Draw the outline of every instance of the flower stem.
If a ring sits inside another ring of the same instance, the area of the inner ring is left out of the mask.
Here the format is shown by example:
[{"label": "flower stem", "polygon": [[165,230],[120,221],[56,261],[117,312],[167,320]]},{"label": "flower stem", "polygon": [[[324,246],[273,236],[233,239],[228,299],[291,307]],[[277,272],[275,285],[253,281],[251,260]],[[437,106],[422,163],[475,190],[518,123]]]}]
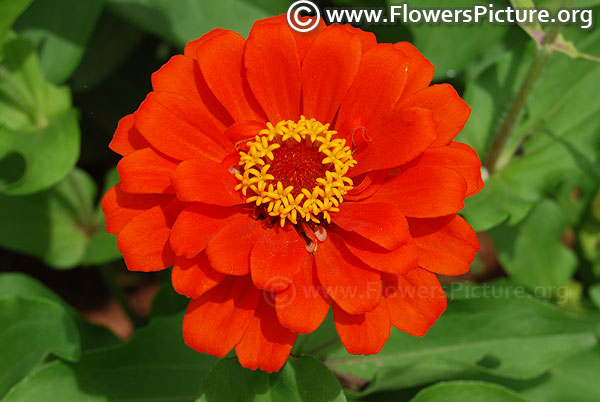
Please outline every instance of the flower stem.
[{"label": "flower stem", "polygon": [[[499,130],[483,164],[490,175],[495,171],[498,160],[505,145],[513,131],[516,124],[537,81],[541,75],[543,70],[553,53],[552,46],[563,27],[561,24],[555,24],[545,36],[536,53],[532,61],[526,76]],[[567,2],[572,4],[572,0]]]}]

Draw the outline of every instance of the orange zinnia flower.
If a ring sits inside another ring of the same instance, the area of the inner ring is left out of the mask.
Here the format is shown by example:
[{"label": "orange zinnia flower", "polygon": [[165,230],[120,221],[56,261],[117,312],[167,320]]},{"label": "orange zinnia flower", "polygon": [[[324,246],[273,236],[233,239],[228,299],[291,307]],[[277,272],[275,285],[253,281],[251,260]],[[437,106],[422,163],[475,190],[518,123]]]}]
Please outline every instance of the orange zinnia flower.
[{"label": "orange zinnia flower", "polygon": [[247,40],[232,31],[217,29],[194,41],[152,76],[153,89],[136,112],[122,118],[109,147],[124,156],[118,165],[120,181],[103,199],[107,231],[118,234],[117,243],[130,271],[157,271],[173,266],[172,281],[176,291],[192,299],[183,322],[185,343],[198,351],[222,357],[235,348],[242,366],[271,372],[281,369],[299,333],[310,333],[320,325],[332,305],[335,325],[345,348],[352,354],[377,354],[389,336],[391,325],[414,336],[422,336],[446,308],[446,299],[435,274],[456,275],[466,273],[479,246],[472,228],[456,213],[463,208],[465,198],[482,189],[479,158],[469,146],[452,141],[467,120],[470,110],[450,85],[430,85],[434,67],[409,43],[377,44],[374,35],[349,26],[322,24],[308,35],[292,31],[281,16],[255,22]]}]

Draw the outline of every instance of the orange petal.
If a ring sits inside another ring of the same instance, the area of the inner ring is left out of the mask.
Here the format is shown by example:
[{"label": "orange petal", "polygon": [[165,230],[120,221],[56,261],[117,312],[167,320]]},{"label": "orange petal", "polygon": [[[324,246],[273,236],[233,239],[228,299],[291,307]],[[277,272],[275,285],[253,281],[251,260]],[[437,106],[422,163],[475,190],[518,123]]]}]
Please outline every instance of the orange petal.
[{"label": "orange petal", "polygon": [[447,84],[439,84],[427,88],[417,92],[399,102],[397,107],[402,108],[414,107],[425,108],[433,111],[435,119],[439,123],[438,132],[438,137],[432,146],[440,146],[448,144],[463,128],[469,116],[471,111],[470,107],[466,104],[451,85]]},{"label": "orange petal", "polygon": [[[298,52],[300,60],[304,60],[306,54],[308,50],[314,41],[326,27],[325,21],[321,18],[317,26],[313,30],[306,32],[301,33],[291,29],[293,35],[296,42]],[[301,20],[305,20],[309,17],[301,17]]]},{"label": "orange petal", "polygon": [[244,59],[248,81],[256,98],[270,121],[274,123],[288,119],[295,120],[299,119],[301,86],[301,74],[300,61],[294,37],[286,23],[277,17],[257,21],[252,28],[246,43]]},{"label": "orange petal", "polygon": [[390,250],[394,249],[410,240],[410,235],[406,218],[399,212],[397,208],[390,204],[361,202],[346,202],[332,217],[333,223],[346,231],[352,231],[384,248]]},{"label": "orange petal", "polygon": [[216,270],[227,275],[247,275],[250,271],[250,252],[255,242],[264,230],[259,223],[248,217],[241,217],[232,220],[217,233],[209,242],[206,248],[206,252],[212,267]]},{"label": "orange petal", "polygon": [[345,95],[350,87],[359,68],[361,57],[361,44],[359,38],[339,25],[331,25],[326,28],[314,41],[307,53],[302,66],[303,110],[303,114],[308,118],[314,118],[322,122],[332,122],[335,115]]},{"label": "orange petal", "polygon": [[425,165],[440,166],[450,168],[460,173],[467,183],[467,191],[466,196],[472,196],[481,190],[484,185],[481,174],[481,163],[475,150],[466,144],[452,141],[449,145],[445,146],[430,148],[423,155],[419,163]]},{"label": "orange petal", "polygon": [[381,286],[380,273],[374,271],[349,252],[347,248],[339,238],[329,231],[324,242],[319,243],[315,255],[318,279],[327,291],[328,295],[346,311],[351,314],[361,314],[372,310],[379,303]]},{"label": "orange petal", "polygon": [[234,143],[234,144],[244,140],[249,140],[253,138],[259,134],[260,130],[265,129],[266,125],[263,123],[256,121],[242,121],[234,124],[227,129],[224,134],[228,139]]},{"label": "orange petal", "polygon": [[428,87],[432,80],[434,75],[434,65],[422,55],[413,45],[408,42],[399,42],[394,45],[394,47],[400,50],[409,57],[409,65],[407,81],[406,85],[402,94],[403,99],[420,90]]},{"label": "orange petal", "polygon": [[350,135],[356,127],[367,127],[381,117],[392,111],[399,99],[406,82],[408,62],[408,58],[400,51],[396,49],[390,44],[380,44],[363,54],[359,70],[352,85],[341,104],[336,125],[343,135]]},{"label": "orange petal", "polygon": [[464,219],[457,215],[451,215],[445,217],[429,219],[409,219],[410,231],[419,250],[419,265],[427,270],[444,275],[461,275],[468,271],[476,253],[479,249],[479,244],[475,233],[471,227]]},{"label": "orange petal", "polygon": [[223,281],[227,276],[214,270],[211,266],[205,253],[201,253],[197,257],[190,259],[183,257],[178,257],[175,261],[172,272],[172,283],[174,290],[178,293],[190,298],[194,299],[199,297],[216,286]]},{"label": "orange petal", "polygon": [[364,133],[368,139],[363,145],[358,147],[354,154],[359,163],[356,167],[351,170],[351,176],[354,177],[365,172],[397,167],[414,159],[425,151],[437,139],[437,124],[431,111],[423,108],[407,108],[393,111],[379,122],[367,127]]},{"label": "orange petal", "polygon": [[159,151],[175,159],[182,160],[203,156],[219,163],[233,150],[233,145],[222,135],[222,131],[217,130],[208,125],[209,120],[204,112],[195,104],[182,96],[175,93],[159,92],[151,92],[134,115],[136,127],[148,142]]},{"label": "orange petal", "polygon": [[128,193],[147,194],[174,194],[174,190],[171,184],[170,177],[172,173],[177,165],[177,161],[164,155],[160,154],[151,148],[145,148],[133,152],[123,157],[120,161],[117,166],[122,189]]},{"label": "orange petal", "polygon": [[220,28],[217,28],[210,31],[199,38],[188,42],[184,48],[184,55],[192,58],[196,60],[197,54],[197,48],[205,41],[216,35],[220,34],[224,30]]},{"label": "orange petal", "polygon": [[133,114],[129,114],[120,119],[112,140],[109,145],[109,148],[118,154],[122,155],[126,155],[140,149],[149,147],[150,145],[142,136],[134,125],[134,119]]},{"label": "orange petal", "polygon": [[197,117],[202,118],[205,127],[204,130],[210,133],[222,132],[226,127],[232,123],[232,118],[224,107],[210,90],[194,58],[183,55],[174,56],[156,72],[152,76],[153,91],[158,92],[164,92],[177,94],[194,103],[194,106],[202,113]]},{"label": "orange petal", "polygon": [[348,353],[355,354],[377,354],[383,347],[390,335],[391,328],[390,315],[384,299],[372,311],[357,315],[352,315],[347,313],[335,303],[333,303],[333,310],[335,326],[341,340]]},{"label": "orange petal", "polygon": [[260,293],[252,284],[249,277],[227,277],[223,282],[213,289],[200,297],[191,301],[187,309],[183,323],[183,334],[186,345],[201,353],[207,353],[219,357],[223,357],[229,353],[242,338],[247,329],[256,309]]},{"label": "orange petal", "polygon": [[192,258],[202,251],[215,234],[232,220],[241,216],[241,209],[235,208],[223,207],[199,203],[195,203],[185,207],[178,215],[172,229],[170,240],[170,245],[176,255]]},{"label": "orange petal", "polygon": [[261,297],[254,316],[251,321],[242,339],[236,347],[236,353],[242,366],[254,370],[258,368],[269,373],[277,371],[284,365],[295,342],[297,334],[280,325],[277,319],[274,307],[270,305]]},{"label": "orange petal", "polygon": [[250,255],[250,266],[252,279],[255,285],[260,289],[276,292],[281,291],[288,287],[298,273],[302,268],[307,252],[306,247],[306,243],[298,234],[294,228],[287,225],[283,228],[277,225],[272,228],[261,232],[252,248]]},{"label": "orange petal", "polygon": [[350,252],[370,267],[378,271],[399,274],[403,274],[417,267],[418,261],[418,250],[415,243],[411,240],[403,244],[392,250],[387,250],[370,241],[351,232],[341,233],[336,231],[343,239],[345,244]]},{"label": "orange petal", "polygon": [[454,170],[437,166],[422,166],[418,163],[384,183],[374,195],[366,200],[370,202],[385,202],[395,205],[405,216],[422,218],[443,216],[457,212],[464,207],[464,199],[466,195],[467,185],[463,177]]},{"label": "orange petal", "polygon": [[173,265],[175,256],[169,246],[169,240],[170,230],[172,223],[172,217],[166,214],[160,206],[156,206],[136,216],[119,232],[117,239],[117,245],[119,250],[123,255],[126,264],[129,270],[146,272],[162,270]]},{"label": "orange petal", "polygon": [[237,33],[227,30],[220,30],[197,46],[197,61],[203,76],[212,91],[236,122],[249,120],[265,121],[265,116],[251,91],[244,72],[243,59],[245,40]]},{"label": "orange petal", "polygon": [[155,206],[159,205],[165,207],[174,197],[167,195],[148,195],[130,194],[123,191],[120,184],[117,184],[106,193],[102,200],[102,209],[105,215],[106,229],[108,233],[118,234],[127,223],[136,216]]},{"label": "orange petal", "polygon": [[176,192],[177,196],[181,201],[190,202],[200,202],[224,206],[231,206],[245,203],[239,192],[235,190],[235,186],[240,182],[220,164],[203,157],[195,158],[183,162],[178,165],[172,175],[171,180]]},{"label": "orange petal", "polygon": [[383,294],[389,310],[392,325],[398,329],[414,336],[423,336],[445,310],[447,302],[446,296],[435,275],[421,268],[417,268],[404,275],[385,275],[383,283]]},{"label": "orange petal", "polygon": [[377,40],[375,35],[371,32],[363,31],[362,29],[354,27],[349,24],[343,24],[342,27],[346,30],[351,33],[359,39],[361,43],[362,47],[362,53],[364,53],[377,45]]},{"label": "orange petal", "polygon": [[317,329],[325,318],[329,310],[330,300],[323,287],[318,281],[315,262],[313,255],[306,255],[302,270],[296,275],[292,284],[285,290],[274,295],[274,301],[279,322],[285,327],[295,332],[306,333],[310,333]]}]

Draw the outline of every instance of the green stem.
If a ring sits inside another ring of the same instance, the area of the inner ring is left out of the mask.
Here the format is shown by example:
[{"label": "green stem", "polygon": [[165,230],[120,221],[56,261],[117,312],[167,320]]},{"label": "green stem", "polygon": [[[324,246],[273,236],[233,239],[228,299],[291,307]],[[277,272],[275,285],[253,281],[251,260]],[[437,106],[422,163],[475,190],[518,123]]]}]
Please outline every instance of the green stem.
[{"label": "green stem", "polygon": [[104,265],[100,267],[100,271],[107,286],[112,296],[117,300],[124,311],[130,319],[134,324],[136,326],[143,324],[143,319],[135,313],[130,304],[124,291],[118,284],[114,271],[110,265]]},{"label": "green stem", "polygon": [[[500,127],[493,143],[483,164],[490,175],[495,171],[498,160],[505,145],[511,135],[531,93],[545,66],[549,60],[553,53],[552,46],[562,29],[562,24],[555,24],[545,36],[543,41],[539,47],[533,60],[532,61],[526,76],[514,100],[510,107],[506,117]],[[572,4],[572,0],[568,2]]]}]

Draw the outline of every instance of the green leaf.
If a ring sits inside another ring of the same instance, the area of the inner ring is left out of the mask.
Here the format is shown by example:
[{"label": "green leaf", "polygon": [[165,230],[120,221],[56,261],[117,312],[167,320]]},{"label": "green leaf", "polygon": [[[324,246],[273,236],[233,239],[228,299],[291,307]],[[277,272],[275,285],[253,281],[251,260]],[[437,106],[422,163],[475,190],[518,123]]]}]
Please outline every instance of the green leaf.
[{"label": "green leaf", "polygon": [[48,355],[53,354],[63,359],[75,361],[79,358],[79,335],[73,322],[64,310],[53,303],[40,298],[25,298],[16,296],[0,297],[0,356],[0,396],[4,395],[8,390]]},{"label": "green leaf", "polygon": [[[484,159],[495,134],[510,103],[518,91],[519,86],[524,78],[536,47],[531,43],[513,45],[508,49],[503,49],[490,66],[479,73],[475,79],[468,82],[463,95],[464,99],[468,103],[472,110],[466,125],[457,137],[457,141],[468,143],[479,153],[480,158]],[[518,35],[512,34],[510,40],[518,43]]]},{"label": "green leaf", "polygon": [[80,135],[76,111],[72,108],[69,90],[53,86],[44,79],[33,47],[27,40],[11,38],[3,47],[4,58],[0,66],[0,193],[16,195],[33,193],[52,186],[65,176],[74,167],[79,155]]},{"label": "green leaf", "polygon": [[70,175],[53,188],[35,194],[24,196],[12,196],[0,195],[0,220],[3,224],[0,228],[0,245],[9,249],[29,254],[43,259],[47,264],[57,268],[70,268],[78,265],[85,255],[88,241],[79,212],[81,211],[80,202],[73,190],[73,183],[80,184],[86,188],[83,193],[85,198],[91,200],[93,192],[91,180],[80,172]]},{"label": "green leaf", "polygon": [[199,400],[209,402],[219,402],[223,401],[234,402],[266,402],[275,401],[298,402],[342,402],[346,399],[339,383],[330,371],[318,360],[310,356],[291,357],[279,372],[271,374],[258,370],[254,371],[241,367],[237,359],[230,358],[219,361],[205,379],[203,389],[205,395]]},{"label": "green leaf", "polygon": [[[412,43],[435,65],[435,78],[453,77],[461,72],[474,61],[482,57],[488,49],[499,42],[508,31],[509,26],[504,24],[455,24],[451,25],[437,24],[412,24],[408,26],[414,38]],[[458,2],[454,0],[421,0],[409,2],[411,8],[428,8],[445,9],[468,8],[480,3],[474,0],[465,0]],[[388,1],[392,3],[399,3],[395,1]]]},{"label": "green leaf", "polygon": [[[107,233],[105,229],[105,218],[101,206],[101,198],[95,208],[93,222],[94,230],[89,239],[89,244],[86,255],[81,263],[84,265],[102,265],[122,258],[122,255],[117,248],[116,239],[116,234]],[[103,189],[101,194],[103,195],[119,181],[117,169],[114,167],[108,171],[105,177]]]},{"label": "green leaf", "polygon": [[185,311],[190,301],[188,298],[174,291],[170,275],[164,281],[152,304],[150,314],[151,317],[174,315]]},{"label": "green leaf", "polygon": [[449,402],[463,402],[467,400],[493,402],[527,402],[527,400],[513,391],[497,384],[474,381],[455,381],[451,382],[440,383],[426,388],[420,391],[410,402],[436,402],[440,401]]},{"label": "green leaf", "polygon": [[116,243],[116,235],[106,232],[103,227],[101,227],[93,233],[89,239],[89,243],[86,254],[81,263],[83,265],[92,265],[99,266],[122,258],[122,255],[117,248]]},{"label": "green leaf", "polygon": [[197,397],[197,392],[202,379],[217,359],[207,355],[199,354],[184,344],[181,329],[183,315],[155,319],[146,327],[136,332],[133,338],[127,343],[116,347],[96,350],[84,353],[78,363],[54,362],[38,370],[13,388],[3,401],[38,402],[43,400],[67,402],[142,400],[163,401],[194,401]]},{"label": "green leaf", "polygon": [[[486,181],[486,186],[481,192],[467,200],[463,214],[476,230],[486,230],[505,220],[512,225],[523,219],[533,205],[555,190],[565,180],[583,173],[598,178],[600,174],[598,167],[599,156],[596,150],[600,147],[600,120],[596,118],[600,110],[594,88],[600,86],[600,64],[581,59],[573,60],[563,55],[554,55],[539,79],[527,105],[527,112],[508,142],[498,162],[499,170]],[[509,59],[481,76],[467,93],[471,95],[466,100],[476,108],[483,105],[481,110],[474,110],[473,117],[475,121],[469,124],[461,138],[477,146],[479,152],[483,154],[490,143],[502,115],[507,110],[510,97],[496,88],[513,88],[517,64],[510,63]],[[584,50],[598,49],[600,45],[600,29],[590,33],[581,33],[571,30],[570,36],[576,39],[577,46]],[[518,53],[514,53],[513,60],[518,60]],[[519,148],[519,155],[513,156]],[[478,131],[486,136],[477,135]]]},{"label": "green leaf", "polygon": [[41,65],[47,80],[57,84],[65,82],[71,75],[81,60],[83,56],[87,42],[101,13],[105,0],[44,0],[34,2],[30,8],[18,19],[15,25],[15,30],[24,37],[31,40],[39,48]]},{"label": "green leaf", "polygon": [[[279,9],[284,5],[284,1],[252,0],[230,0],[210,1],[180,0],[175,2],[171,0],[108,0],[108,4],[113,11],[125,19],[179,47],[183,47],[188,41],[196,39],[215,28],[231,29],[243,35],[248,33],[252,25],[256,20],[272,16],[274,9]],[[288,3],[280,12],[284,12],[289,5]],[[268,9],[264,8],[266,4],[270,5]]]},{"label": "green leaf", "polygon": [[0,299],[12,296],[18,296],[28,298],[42,299],[51,303],[62,309],[71,317],[78,329],[80,337],[82,351],[117,345],[121,342],[114,334],[104,327],[99,326],[92,324],[77,311],[44,285],[35,279],[22,273],[2,273],[0,276]]},{"label": "green leaf", "polygon": [[362,395],[381,390],[407,388],[436,381],[460,378],[479,378],[483,375],[516,379],[530,379],[538,376],[546,371],[559,360],[588,349],[596,344],[596,338],[592,326],[572,316],[567,312],[551,304],[537,300],[527,295],[522,288],[513,290],[507,287],[488,285],[477,285],[469,286],[458,283],[451,287],[449,295],[450,301],[447,310],[423,338],[413,337],[393,329],[392,334],[382,351],[377,355],[362,357],[348,355],[341,346],[327,356],[326,364],[333,370],[350,374],[372,382]]},{"label": "green leaf", "polygon": [[[116,247],[116,236],[105,232],[103,215],[99,204],[94,208],[93,203],[96,196],[96,187],[90,176],[82,170],[75,169],[64,179],[52,188],[35,194],[23,196],[10,196],[0,195],[0,220],[4,223],[0,228],[0,246],[38,257],[54,268],[67,269],[82,265],[100,265],[122,258]],[[110,173],[107,178],[107,184],[115,180]]]},{"label": "green leaf", "polygon": [[31,4],[33,0],[0,0],[0,10],[2,10],[2,13],[0,13],[0,44],[4,36],[13,23],[24,10]]},{"label": "green leaf", "polygon": [[537,291],[543,291],[547,298],[565,288],[576,269],[578,261],[576,254],[561,243],[561,236],[568,222],[568,218],[556,201],[544,200],[535,206],[530,215],[520,224],[516,226],[501,225],[489,232],[497,249],[499,258],[505,270],[513,280]]},{"label": "green leaf", "polygon": [[600,310],[600,283],[596,283],[590,287],[588,291],[592,302],[597,309]]},{"label": "green leaf", "polygon": [[600,383],[598,380],[598,374],[600,371],[600,348],[596,347],[593,351],[579,354],[564,361],[559,363],[545,376],[524,386],[517,384],[515,388],[519,389],[519,392],[530,400],[536,402],[561,402],[566,401],[589,402],[596,402],[600,393]]}]

